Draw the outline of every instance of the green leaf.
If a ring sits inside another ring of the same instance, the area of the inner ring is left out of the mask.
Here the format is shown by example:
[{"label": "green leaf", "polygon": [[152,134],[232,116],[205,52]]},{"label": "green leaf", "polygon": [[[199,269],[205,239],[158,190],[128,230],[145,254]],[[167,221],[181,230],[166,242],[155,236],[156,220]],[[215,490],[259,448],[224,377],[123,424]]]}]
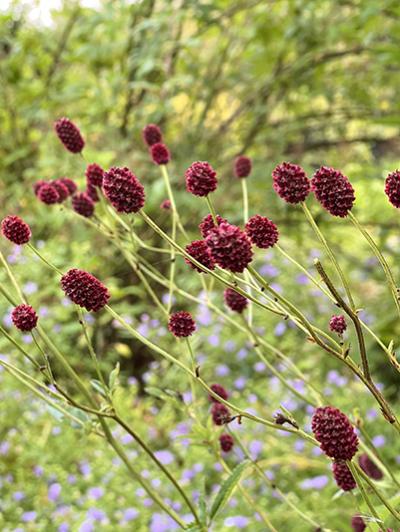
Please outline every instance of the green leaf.
[{"label": "green leaf", "polygon": [[101,382],[97,380],[93,379],[90,382],[92,387],[101,395],[104,397],[107,397],[103,386]]},{"label": "green leaf", "polygon": [[111,393],[113,393],[113,392],[118,385],[118,379],[120,371],[120,365],[118,361],[115,367],[111,372],[109,376],[109,388]]},{"label": "green leaf", "polygon": [[212,505],[210,513],[210,521],[214,519],[219,510],[224,506],[232,494],[234,490],[237,486],[245,469],[252,463],[248,460],[244,460],[243,462],[236,466],[229,477],[225,480],[217,494]]}]

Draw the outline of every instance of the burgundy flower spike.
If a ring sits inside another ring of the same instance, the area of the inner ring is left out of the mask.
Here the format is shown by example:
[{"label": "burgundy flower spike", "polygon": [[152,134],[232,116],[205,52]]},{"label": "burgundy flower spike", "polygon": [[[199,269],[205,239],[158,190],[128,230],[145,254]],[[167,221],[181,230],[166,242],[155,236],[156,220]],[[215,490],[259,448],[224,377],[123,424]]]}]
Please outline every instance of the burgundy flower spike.
[{"label": "burgundy flower spike", "polygon": [[112,167],[109,171],[104,174],[103,181],[103,190],[105,195],[117,211],[123,213],[136,213],[144,206],[145,200],[145,195],[143,186],[135,175],[126,167]]},{"label": "burgundy flower spike", "polygon": [[344,316],[342,315],[333,315],[330,320],[329,323],[330,331],[338,333],[336,334],[342,335],[345,331],[347,328],[347,324]]},{"label": "burgundy flower spike", "polygon": [[208,162],[194,162],[186,171],[185,175],[186,179],[186,187],[187,191],[199,197],[203,197],[216,190],[217,186],[216,172]]},{"label": "burgundy flower spike", "polygon": [[278,230],[275,224],[267,218],[260,215],[253,215],[248,221],[245,227],[246,232],[253,244],[262,249],[266,249],[272,247],[277,243],[279,236]]},{"label": "burgundy flower spike", "polygon": [[29,225],[20,218],[16,216],[9,215],[1,221],[1,229],[2,233],[6,238],[12,242],[17,245],[22,245],[28,243],[31,237],[31,231]]},{"label": "burgundy flower spike", "polygon": [[224,452],[230,452],[232,449],[234,445],[234,441],[233,437],[229,434],[222,434],[219,438],[221,450]]},{"label": "burgundy flower spike", "polygon": [[242,273],[252,260],[253,255],[251,243],[245,232],[238,227],[225,222],[223,222],[218,227],[214,227],[209,233],[206,239],[207,244],[210,249],[212,257],[219,266],[235,273]]},{"label": "burgundy flower spike", "polygon": [[234,172],[236,177],[241,178],[245,178],[249,176],[251,172],[252,168],[252,163],[251,159],[245,156],[240,156],[236,158],[234,165]]},{"label": "burgundy flower spike", "polygon": [[196,325],[194,320],[190,313],[185,311],[179,311],[172,314],[169,319],[168,328],[171,333],[176,337],[189,337],[194,333],[196,329]]},{"label": "burgundy flower spike", "polygon": [[164,165],[168,164],[171,158],[170,153],[166,145],[162,143],[155,143],[157,144],[153,144],[150,148],[150,151],[153,162],[158,165]]},{"label": "burgundy flower spike", "polygon": [[73,196],[72,201],[72,207],[74,211],[83,216],[88,218],[92,216],[94,212],[94,203],[87,193],[83,192],[82,193],[78,193]]},{"label": "burgundy flower spike", "polygon": [[160,129],[157,125],[153,124],[148,124],[143,130],[142,132],[143,138],[145,142],[149,147],[157,143],[163,142],[162,141],[162,134]]},{"label": "burgundy flower spike", "polygon": [[[201,264],[211,270],[215,269],[215,262],[205,241],[206,240],[196,240],[187,245],[185,249],[191,256]],[[185,262],[193,269],[201,273],[206,273],[193,263],[189,259],[185,258]]]},{"label": "burgundy flower spike", "polygon": [[342,490],[346,491],[350,491],[356,487],[356,482],[352,474],[345,461],[335,460],[332,465],[332,469],[333,475],[337,484]]},{"label": "burgundy flower spike", "polygon": [[[226,389],[221,385],[217,383],[210,386],[211,390],[223,399],[226,400],[228,399],[229,395]],[[220,402],[216,399],[210,394],[209,397],[210,402],[216,403]]]},{"label": "burgundy flower spike", "polygon": [[35,328],[38,320],[38,316],[33,308],[29,305],[25,304],[21,304],[13,309],[11,316],[12,321],[15,326],[20,330],[24,332],[28,332]]},{"label": "burgundy flower spike", "polygon": [[346,217],[353,206],[355,199],[354,190],[347,177],[339,171],[329,167],[323,166],[314,174],[311,183],[312,189],[317,199],[326,210],[333,216]]},{"label": "burgundy flower spike", "polygon": [[400,171],[396,170],[395,172],[389,173],[385,181],[385,192],[391,204],[396,208],[400,208]]},{"label": "burgundy flower spike", "polygon": [[304,170],[298,165],[292,163],[284,162],[274,168],[272,173],[274,189],[281,198],[288,203],[295,204],[305,201],[310,191],[310,181],[307,177]]},{"label": "burgundy flower spike", "polygon": [[235,312],[242,313],[246,308],[248,304],[248,299],[231,288],[227,288],[224,292],[224,297],[225,303],[231,310]]},{"label": "burgundy flower spike", "polygon": [[77,305],[89,311],[97,312],[105,306],[110,298],[110,294],[106,286],[93,275],[85,271],[73,268],[61,277],[61,286],[66,295]]},{"label": "burgundy flower spike", "polygon": [[[206,238],[212,229],[215,228],[213,217],[210,213],[203,218],[203,219],[199,226],[200,231],[204,239],[205,238]],[[227,222],[227,220],[223,218],[219,215],[216,215],[217,223],[219,225],[223,222]]]},{"label": "burgundy flower spike", "polygon": [[55,122],[55,130],[60,140],[67,150],[73,153],[79,153],[83,150],[85,143],[83,138],[78,127],[71,121],[67,118],[63,117],[65,118],[61,118]]},{"label": "burgundy flower spike", "polygon": [[321,450],[328,456],[340,460],[351,460],[357,451],[358,445],[358,438],[351,423],[345,414],[338,409],[330,406],[318,407],[315,411],[312,418],[312,430],[316,439],[320,444]]}]

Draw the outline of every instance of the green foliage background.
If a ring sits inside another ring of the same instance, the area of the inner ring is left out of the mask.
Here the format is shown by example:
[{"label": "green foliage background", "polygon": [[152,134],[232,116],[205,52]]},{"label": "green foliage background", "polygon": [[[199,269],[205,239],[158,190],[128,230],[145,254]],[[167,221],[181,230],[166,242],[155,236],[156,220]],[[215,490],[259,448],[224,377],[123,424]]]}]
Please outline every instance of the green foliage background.
[{"label": "green foliage background", "polygon": [[[284,159],[301,164],[310,175],[321,163],[342,169],[356,189],[355,215],[371,230],[398,276],[399,216],[383,193],[385,175],[397,167],[400,151],[399,53],[400,7],[398,1],[268,0],[145,0],[137,2],[102,1],[93,9],[68,0],[51,13],[51,25],[32,20],[31,11],[38,3],[14,2],[0,13],[0,179],[1,216],[17,213],[33,226],[35,242],[45,241],[43,250],[60,268],[81,267],[98,275],[111,289],[116,310],[138,322],[145,313],[161,318],[121,256],[100,236],[62,208],[49,209],[35,200],[31,186],[35,180],[69,176],[84,184],[85,161],[66,153],[54,134],[51,124],[62,115],[78,123],[87,141],[86,158],[107,168],[112,165],[129,166],[145,184],[148,210],[167,229],[169,217],[158,209],[166,194],[157,168],[151,163],[141,137],[142,127],[151,121],[159,124],[172,154],[171,175],[183,221],[193,238],[198,237],[197,224],[207,211],[205,204],[185,192],[183,173],[193,160],[208,160],[217,169],[220,181],[214,200],[217,210],[235,224],[242,221],[241,190],[231,171],[235,155],[245,153],[253,159],[254,171],[248,182],[251,214],[260,213],[273,219],[279,227],[282,245],[311,270],[316,242],[299,209],[287,207],[271,190],[271,169]],[[42,411],[32,420],[26,411],[27,393],[7,377],[1,394],[4,412],[1,435],[13,442],[13,453],[1,458],[2,475],[14,469],[17,486],[33,482],[27,473],[38,462],[63,478],[96,444],[100,454],[93,457],[94,481],[101,482],[105,455],[110,462],[113,456],[92,437],[82,434]],[[108,316],[100,315],[93,324],[93,338],[102,355],[102,368],[109,373],[119,359],[122,363],[121,394],[127,413],[144,433],[153,424],[159,448],[171,446],[168,430],[185,417],[180,405],[144,392],[145,384],[186,391],[177,372],[154,360],[153,354],[111,326]],[[400,333],[382,272],[369,261],[371,253],[349,222],[328,217],[314,201],[310,206],[352,282],[358,304],[374,317],[374,329],[387,344]],[[33,304],[52,308],[46,323],[49,329],[56,327],[58,342],[69,352],[76,368],[89,377],[91,368],[73,311],[60,305],[59,289],[53,275],[27,254],[14,268],[21,283],[36,282],[40,289],[32,297]],[[259,320],[268,339],[287,353],[323,388],[327,372],[337,367],[293,330],[278,339],[273,333],[278,322],[275,318]],[[278,465],[283,488],[290,490],[292,482],[327,471],[325,462],[308,452],[296,456],[297,472],[293,475],[290,446],[272,434],[267,436],[264,460]],[[10,488],[4,483],[2,529],[12,530],[19,525],[23,509],[35,508],[41,515],[35,524],[25,524],[26,530],[57,530],[58,522],[40,490],[30,486],[29,505],[13,503]],[[343,513],[338,516],[331,499],[336,489],[331,484],[323,496],[294,489],[293,498],[333,530],[349,530],[349,518],[355,510],[352,499],[344,498]],[[308,288],[298,287],[295,270],[278,256],[268,254],[267,261],[280,269],[279,281],[285,292],[324,327],[335,309],[313,300]],[[244,374],[258,399],[254,408],[278,409],[282,390],[270,391],[261,375],[255,375],[250,363],[231,361],[232,380]],[[367,347],[374,371],[394,403],[398,402],[399,378],[374,343]],[[125,529],[115,508],[135,501],[121,488],[128,482],[122,471],[107,494],[110,522],[97,525],[103,530]],[[215,438],[203,401],[205,427],[195,427],[192,434],[194,446],[181,460],[188,464],[211,460],[201,441]],[[211,349],[206,343],[209,328],[198,341],[198,349],[206,352],[205,375],[212,380],[215,364],[230,362],[222,342],[232,338],[232,331],[222,331],[221,347]],[[352,383],[352,393],[337,392],[336,403],[351,412],[358,405],[364,412],[373,405],[357,383]],[[260,498],[282,530],[310,530],[291,515],[281,515],[278,500]],[[187,290],[200,291],[198,279],[189,274],[183,262],[178,265],[178,277]],[[52,423],[62,423],[64,446],[48,438]],[[84,482],[67,494],[72,508],[87,487]],[[151,512],[143,510],[137,530],[147,530]],[[85,514],[81,506],[71,519],[77,531]],[[388,445],[385,452],[393,464],[399,448]],[[125,383],[132,374],[139,379],[133,390]],[[159,243],[138,221],[144,238]],[[0,351],[10,353],[9,345],[0,338]],[[3,238],[0,245],[7,255],[13,252]],[[231,530],[224,523],[222,515],[216,530]],[[234,397],[246,407],[246,401],[237,390]],[[2,315],[9,311],[6,304],[0,300]],[[159,263],[160,271],[167,272],[168,263]],[[152,368],[148,383],[141,378]],[[216,474],[208,484],[219,483]],[[378,432],[387,433],[383,422]],[[150,413],[155,404],[160,413]],[[238,345],[245,340],[233,336]]]}]

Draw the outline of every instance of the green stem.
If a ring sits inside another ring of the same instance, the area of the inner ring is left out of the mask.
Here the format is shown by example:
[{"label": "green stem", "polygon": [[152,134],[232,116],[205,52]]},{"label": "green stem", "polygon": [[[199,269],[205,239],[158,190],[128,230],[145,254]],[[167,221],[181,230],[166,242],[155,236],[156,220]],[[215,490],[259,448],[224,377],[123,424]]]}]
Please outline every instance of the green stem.
[{"label": "green stem", "polygon": [[243,208],[243,212],[244,224],[246,224],[248,220],[249,216],[248,195],[247,186],[247,182],[246,178],[242,178],[241,181],[242,188]]},{"label": "green stem", "polygon": [[64,273],[60,270],[54,265],[47,260],[32,244],[28,243],[27,245],[38,257],[40,259],[52,270],[59,274],[61,277],[63,274]]},{"label": "green stem", "polygon": [[351,308],[355,311],[355,306],[350,289],[349,285],[345,276],[333,252],[324,236],[320,230],[306,204],[303,202],[301,205],[304,213],[310,224],[323,246],[325,250],[336,270],[341,280],[343,286],[346,292],[349,303]]},{"label": "green stem", "polygon": [[27,300],[19,286],[6,260],[1,251],[0,252],[0,261],[3,265],[12,284],[17,293],[19,298],[23,303],[27,303]]},{"label": "green stem", "polygon": [[215,226],[218,226],[217,217],[216,212],[210,198],[209,199],[209,195],[205,196],[205,198],[208,208],[212,216],[213,221]]},{"label": "green stem", "polygon": [[[383,520],[379,516],[376,511],[368,495],[358,474],[358,472],[355,466],[351,461],[346,461],[347,465],[351,472],[360,490],[360,492],[372,515],[378,522],[383,523]],[[374,526],[375,528],[375,523]]]}]

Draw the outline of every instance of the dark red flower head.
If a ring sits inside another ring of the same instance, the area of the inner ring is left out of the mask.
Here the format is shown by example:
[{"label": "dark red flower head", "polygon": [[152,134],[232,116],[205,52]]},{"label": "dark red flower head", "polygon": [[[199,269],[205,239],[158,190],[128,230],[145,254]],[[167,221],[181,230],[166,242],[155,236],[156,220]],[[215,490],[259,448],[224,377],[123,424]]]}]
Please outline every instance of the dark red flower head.
[{"label": "dark red flower head", "polygon": [[359,464],[362,470],[371,478],[375,480],[381,480],[384,476],[381,470],[369,456],[365,452],[358,457]]},{"label": "dark red flower head", "polygon": [[[185,249],[193,258],[212,271],[215,267],[215,262],[205,241],[206,240],[196,240],[187,245]],[[206,273],[189,260],[190,259],[185,258],[185,262],[193,269],[201,273]]]},{"label": "dark red flower head", "polygon": [[211,410],[211,413],[213,421],[216,425],[220,426],[229,423],[231,419],[230,411],[229,410],[224,404],[220,403],[213,403]]},{"label": "dark red flower head", "polygon": [[89,183],[87,183],[85,192],[90,198],[93,202],[98,202],[99,200],[99,189]]},{"label": "dark red flower head", "polygon": [[70,197],[71,196],[75,193],[77,189],[77,185],[75,183],[72,179],[65,177],[61,177],[60,180],[67,188],[69,192]]},{"label": "dark red flower head", "polygon": [[87,193],[82,192],[80,193],[76,193],[72,198],[72,207],[74,211],[83,216],[88,218],[92,216],[94,212],[94,203]]},{"label": "dark red flower head", "polygon": [[33,185],[33,190],[35,195],[37,196],[40,188],[45,184],[48,184],[48,182],[43,180],[37,180]]},{"label": "dark red flower head", "polygon": [[160,205],[160,208],[164,210],[170,210],[172,205],[170,200],[169,199],[164,199]]},{"label": "dark red flower head", "polygon": [[54,204],[59,202],[59,194],[57,190],[54,185],[48,184],[43,184],[39,189],[37,195],[39,199],[39,200],[48,205]]},{"label": "dark red flower head", "polygon": [[162,143],[155,143],[157,144],[153,144],[150,148],[150,151],[153,162],[158,165],[164,165],[168,164],[171,158],[170,153],[166,145]]},{"label": "dark red flower head", "polygon": [[69,191],[67,187],[60,179],[58,179],[51,181],[51,185],[57,190],[59,196],[58,203],[61,203],[67,199],[69,195]]},{"label": "dark red flower head", "polygon": [[219,438],[220,446],[222,451],[225,452],[230,452],[232,449],[234,445],[234,441],[233,437],[229,434],[221,434]]},{"label": "dark red flower head", "polygon": [[203,197],[216,190],[217,186],[216,172],[208,162],[195,162],[185,171],[186,183],[186,187],[187,191],[197,196]]},{"label": "dark red flower head", "polygon": [[279,236],[277,226],[269,219],[260,215],[253,215],[248,221],[245,227],[245,230],[252,243],[258,247],[264,249],[274,246],[278,240]]},{"label": "dark red flower head", "polygon": [[210,249],[212,257],[219,266],[235,273],[242,273],[251,261],[253,256],[251,243],[246,234],[238,227],[224,222],[210,231],[206,239],[207,244]]},{"label": "dark red flower head", "polygon": [[76,125],[71,121],[67,118],[63,117],[65,118],[61,118],[55,122],[55,130],[61,142],[62,142],[66,149],[73,153],[78,153],[82,151],[84,147],[85,143],[80,131]]},{"label": "dark red flower head", "polygon": [[332,465],[332,469],[333,475],[337,484],[342,490],[346,491],[350,491],[356,487],[356,482],[352,474],[345,461],[339,460],[335,460]]},{"label": "dark red flower head", "polygon": [[[226,400],[228,399],[229,395],[226,389],[221,385],[217,383],[210,385],[211,390],[223,399]],[[209,394],[209,401],[214,403],[218,403],[219,401],[212,396],[213,395]]]},{"label": "dark red flower head", "polygon": [[105,306],[110,298],[110,294],[106,286],[93,275],[85,271],[75,268],[70,270],[61,277],[61,286],[66,295],[77,305],[84,308],[89,311],[97,312]]},{"label": "dark red flower head", "polygon": [[157,143],[163,142],[162,141],[162,134],[160,129],[157,125],[153,124],[148,124],[143,130],[142,132],[143,138],[145,142],[149,147]]},{"label": "dark red flower head", "polygon": [[360,515],[356,515],[352,517],[351,521],[351,525],[352,529],[356,532],[365,532],[363,531],[367,528],[365,523],[361,516]]},{"label": "dark red flower head", "polygon": [[245,156],[240,156],[236,158],[234,165],[234,172],[236,177],[241,178],[245,178],[249,176],[251,172],[252,168],[252,163],[251,159]]},{"label": "dark red flower head", "polygon": [[31,237],[31,231],[29,225],[17,216],[9,215],[2,220],[1,225],[2,234],[9,240],[15,244],[22,245],[28,243]]},{"label": "dark red flower head", "polygon": [[38,319],[38,316],[35,311],[31,306],[25,304],[21,304],[14,308],[12,312],[11,317],[13,324],[20,330],[26,332],[30,331],[36,327]]},{"label": "dark red flower head", "polygon": [[389,173],[385,181],[385,192],[391,204],[396,208],[400,208],[400,171],[398,170],[393,171],[395,172]]},{"label": "dark red flower head", "polygon": [[274,168],[272,173],[273,181],[273,188],[282,199],[288,203],[295,204],[305,201],[310,191],[310,182],[302,168],[298,165],[292,163],[284,162]]},{"label": "dark red flower head", "polygon": [[[199,226],[200,231],[204,239],[205,238],[206,238],[211,230],[215,227],[213,217],[210,213],[203,218],[203,219]],[[216,217],[218,225],[219,225],[223,222],[227,222],[227,220],[223,218],[219,215],[216,215]]]},{"label": "dark red flower head", "polygon": [[241,313],[245,310],[248,304],[248,299],[231,288],[227,288],[224,292],[224,297],[225,303],[231,310],[236,312]]},{"label": "dark red flower head", "polygon": [[144,206],[145,200],[145,195],[143,186],[135,175],[126,167],[112,167],[109,171],[104,174],[103,181],[103,192],[117,211],[125,213],[136,213]]},{"label": "dark red flower head", "polygon": [[347,324],[344,316],[342,315],[333,315],[330,320],[329,323],[330,331],[338,333],[336,334],[342,335],[345,331],[347,328]]},{"label": "dark red flower head", "polygon": [[188,337],[192,335],[196,330],[196,325],[194,320],[192,316],[189,312],[183,311],[179,311],[172,314],[169,319],[168,328],[173,335],[177,337]]},{"label": "dark red flower head", "polygon": [[101,166],[100,167],[97,163],[93,163],[88,165],[85,172],[87,184],[92,186],[94,187],[98,187],[100,188],[102,186],[104,171]]},{"label": "dark red flower head", "polygon": [[311,181],[311,187],[317,199],[321,204],[331,215],[336,216],[343,217],[347,216],[352,207],[355,200],[354,190],[347,177],[339,171],[329,167],[323,166],[316,171]]},{"label": "dark red flower head", "polygon": [[340,460],[350,460],[356,454],[358,445],[358,438],[352,425],[346,415],[338,409],[330,406],[318,407],[315,411],[312,418],[312,430],[322,450],[328,456]]}]

